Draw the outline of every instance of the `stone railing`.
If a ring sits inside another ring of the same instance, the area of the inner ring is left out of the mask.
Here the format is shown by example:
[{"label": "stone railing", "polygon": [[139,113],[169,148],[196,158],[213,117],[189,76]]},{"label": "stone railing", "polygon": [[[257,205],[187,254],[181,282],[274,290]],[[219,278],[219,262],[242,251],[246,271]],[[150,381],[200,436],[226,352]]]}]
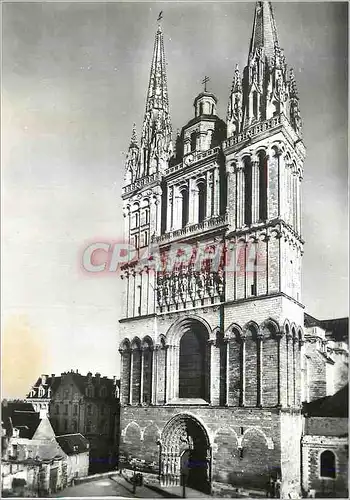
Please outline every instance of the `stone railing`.
[{"label": "stone railing", "polygon": [[245,130],[239,134],[231,137],[224,141],[223,146],[224,149],[235,145],[245,140],[247,140],[263,132],[282,124],[287,120],[283,114],[274,117],[263,122],[250,127]]},{"label": "stone railing", "polygon": [[[194,151],[187,154],[181,162],[175,165],[170,167],[165,171],[165,175],[169,175],[176,172],[181,171],[181,170],[198,161],[217,154],[221,148],[217,147],[216,147],[205,151]],[[187,158],[191,156],[192,157],[190,162],[186,162],[186,158]]]},{"label": "stone railing", "polygon": [[157,172],[144,177],[143,177],[137,180],[133,183],[124,187],[123,188],[123,194],[126,194],[143,187],[146,185],[153,183],[151,182],[160,181],[161,179],[161,173]]},{"label": "stone railing", "polygon": [[227,214],[216,216],[198,223],[189,225],[183,228],[167,232],[163,235],[152,237],[152,243],[165,243],[170,241],[179,239],[183,237],[187,237],[193,234],[201,233],[203,232],[222,225],[227,224],[228,220]]}]

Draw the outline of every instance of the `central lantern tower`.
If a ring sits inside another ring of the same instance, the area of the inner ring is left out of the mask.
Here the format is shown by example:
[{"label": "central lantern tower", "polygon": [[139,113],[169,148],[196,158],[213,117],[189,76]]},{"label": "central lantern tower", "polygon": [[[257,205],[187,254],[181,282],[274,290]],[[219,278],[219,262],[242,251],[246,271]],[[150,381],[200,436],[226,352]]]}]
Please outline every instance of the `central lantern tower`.
[{"label": "central lantern tower", "polygon": [[[300,489],[300,453],[302,384],[303,306],[301,302],[301,259],[303,248],[301,233],[301,183],[305,150],[302,140],[299,101],[293,72],[288,70],[278,39],[272,8],[270,2],[257,2],[247,64],[242,75],[237,65],[229,98],[226,123],[217,116],[217,97],[205,88],[194,100],[194,115],[178,134],[174,148],[172,144],[163,36],[160,25],[156,34],[140,147],[133,132],[126,164],[123,194],[126,239],[138,249],[139,261],[128,264],[123,268],[124,298],[124,316],[121,320],[121,450],[125,464],[134,458],[155,471],[163,485],[180,485],[185,460],[202,465],[190,468],[188,483],[195,488],[214,492],[223,484],[264,488],[270,476],[281,476],[283,496]],[[150,246],[157,250],[152,259],[144,259]]]}]

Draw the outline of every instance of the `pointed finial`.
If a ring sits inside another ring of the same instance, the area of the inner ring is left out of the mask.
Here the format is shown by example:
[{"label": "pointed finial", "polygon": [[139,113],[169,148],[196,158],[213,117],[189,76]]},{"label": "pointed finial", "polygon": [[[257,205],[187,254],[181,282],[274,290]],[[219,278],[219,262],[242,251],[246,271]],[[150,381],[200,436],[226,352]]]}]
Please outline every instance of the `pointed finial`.
[{"label": "pointed finial", "polygon": [[160,22],[163,18],[163,11],[160,11],[159,15],[158,16],[157,21]]}]

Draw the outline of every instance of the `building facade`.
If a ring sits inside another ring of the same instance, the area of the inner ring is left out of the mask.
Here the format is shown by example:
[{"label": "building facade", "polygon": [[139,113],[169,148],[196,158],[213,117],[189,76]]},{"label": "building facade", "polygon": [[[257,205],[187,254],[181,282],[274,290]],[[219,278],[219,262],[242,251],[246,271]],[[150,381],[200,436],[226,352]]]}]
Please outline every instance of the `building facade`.
[{"label": "building facade", "polygon": [[236,66],[229,98],[226,122],[217,116],[217,97],[206,89],[194,98],[194,114],[172,143],[163,37],[161,25],[156,34],[140,144],[134,128],[126,163],[123,197],[126,240],[137,249],[138,258],[123,267],[124,299],[124,317],[120,320],[121,336],[121,453],[125,462],[135,458],[158,474],[162,485],[179,485],[185,473],[188,485],[206,492],[214,492],[222,484],[264,488],[270,477],[281,477],[283,496],[301,490],[301,442],[303,430],[302,403],[305,399],[309,374],[304,366],[307,355],[301,287],[301,264],[304,244],[301,232],[301,186],[305,154],[297,88],[293,71],[288,69],[278,38],[271,2],[256,2],[247,64],[242,73]]},{"label": "building facade", "polygon": [[57,376],[42,375],[36,382],[28,395],[27,401],[31,402],[38,412],[48,411],[51,423],[57,435],[64,435],[70,433],[79,433],[86,437],[90,444],[90,472],[96,472],[109,469],[115,465],[117,459],[118,449],[119,423],[119,380],[102,377],[98,372],[94,375],[90,372],[85,376],[72,370]]}]

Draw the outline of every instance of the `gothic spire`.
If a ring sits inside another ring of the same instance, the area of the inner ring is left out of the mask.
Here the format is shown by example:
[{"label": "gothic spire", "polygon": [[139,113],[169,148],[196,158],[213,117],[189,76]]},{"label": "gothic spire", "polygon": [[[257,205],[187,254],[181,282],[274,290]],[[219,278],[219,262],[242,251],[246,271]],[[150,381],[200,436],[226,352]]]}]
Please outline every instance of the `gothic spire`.
[{"label": "gothic spire", "polygon": [[172,153],[171,128],[166,72],[166,66],[162,28],[159,23],[156,33],[146,102],[146,107],[141,138],[141,155],[140,162],[139,177],[162,171],[166,168],[169,159]]},{"label": "gothic spire", "polygon": [[279,45],[278,40],[276,26],[271,2],[263,1],[256,2],[254,20],[249,52],[249,58],[253,57],[256,51],[263,49],[265,55],[270,62],[273,59],[275,54],[275,47]]}]

